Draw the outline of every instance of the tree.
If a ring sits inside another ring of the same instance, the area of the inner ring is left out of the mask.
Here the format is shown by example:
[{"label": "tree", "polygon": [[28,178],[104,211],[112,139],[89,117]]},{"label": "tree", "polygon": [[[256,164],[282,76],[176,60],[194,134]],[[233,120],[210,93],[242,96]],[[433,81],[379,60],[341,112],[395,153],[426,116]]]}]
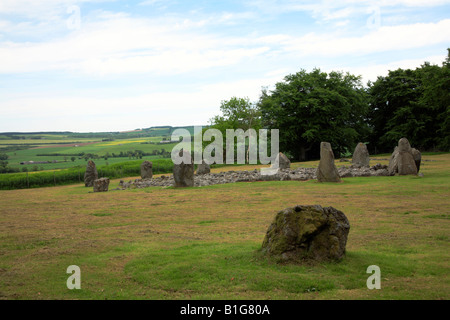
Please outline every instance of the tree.
[{"label": "tree", "polygon": [[[224,147],[223,154],[226,158],[226,129],[242,129],[246,131],[249,129],[254,129],[258,134],[258,130],[261,129],[261,114],[257,104],[251,103],[248,97],[244,98],[233,97],[229,100],[222,100],[220,108],[222,115],[218,115],[210,119],[210,127],[203,130],[204,131],[210,128],[218,129],[222,133],[223,139],[223,145]],[[204,141],[204,146],[209,144],[211,142]]]},{"label": "tree", "polygon": [[72,156],[71,159],[71,160],[73,163],[76,159],[76,157]]},{"label": "tree", "polygon": [[441,67],[425,63],[417,72],[422,84],[422,95],[419,100],[419,103],[424,106],[427,110],[431,119],[426,130],[426,135],[429,139],[425,149],[436,149],[444,151],[450,151],[450,49],[448,49],[448,55]]},{"label": "tree", "polygon": [[372,126],[372,133],[370,139],[370,151],[373,152],[375,147],[377,152],[391,152],[398,140],[402,137],[407,137],[411,143],[415,144],[414,137],[419,134],[424,130],[424,121],[426,121],[416,110],[420,108],[418,102],[420,95],[420,84],[416,76],[415,72],[409,69],[406,70],[399,69],[389,72],[388,76],[384,77],[379,76],[374,83],[369,83],[370,104],[371,108],[369,115],[369,120]]},{"label": "tree", "polygon": [[377,152],[391,152],[399,139],[403,137],[407,138],[413,146],[422,150],[434,150],[439,149],[445,151],[450,150],[450,69],[449,65],[450,57],[450,49],[449,55],[441,67],[425,62],[420,68],[390,71],[387,76],[380,77],[373,83],[369,83],[370,107],[369,121],[372,127],[372,132],[370,139],[373,153],[375,147]]},{"label": "tree", "polygon": [[7,167],[8,163],[8,161],[7,161],[9,157],[8,155],[4,153],[0,153],[0,167],[5,168]]},{"label": "tree", "polygon": [[326,141],[331,143],[336,156],[352,150],[359,141],[364,141],[369,131],[365,118],[368,111],[368,101],[367,94],[361,83],[360,77],[348,73],[336,72],[325,73],[315,68],[312,72],[308,73],[304,70],[286,76],[282,82],[276,83],[274,90],[270,91],[263,89],[258,105],[261,110],[263,125],[271,129],[279,129],[280,141],[280,150],[296,160],[305,160],[319,157],[320,142]]},{"label": "tree", "polygon": [[221,102],[220,111],[221,109],[222,115],[214,116],[211,120],[212,125],[218,129],[224,128],[227,129],[237,129],[239,128],[245,130],[252,128],[256,130],[261,127],[260,113],[257,106],[251,103],[248,97],[242,98],[233,97],[229,100],[225,100]]}]

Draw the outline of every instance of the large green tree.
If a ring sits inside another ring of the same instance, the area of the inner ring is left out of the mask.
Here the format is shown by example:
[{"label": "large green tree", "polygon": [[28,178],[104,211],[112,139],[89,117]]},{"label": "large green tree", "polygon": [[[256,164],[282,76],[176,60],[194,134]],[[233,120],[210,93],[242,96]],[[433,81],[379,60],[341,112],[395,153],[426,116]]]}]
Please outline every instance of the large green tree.
[{"label": "large green tree", "polygon": [[257,130],[261,127],[261,120],[260,113],[256,105],[250,102],[248,97],[243,98],[233,97],[231,99],[222,101],[220,108],[222,115],[217,115],[210,120],[211,126],[222,131],[224,135],[226,129],[243,129],[244,131],[250,128]]},{"label": "large green tree", "polygon": [[365,117],[368,111],[368,103],[367,94],[361,82],[360,77],[341,72],[323,72],[318,68],[309,73],[304,70],[286,76],[282,82],[276,83],[274,90],[263,89],[258,105],[261,111],[264,126],[266,127],[280,130],[280,151],[287,153],[290,157],[296,160],[304,160],[318,158],[320,141],[326,141],[331,143],[336,156],[340,155],[354,149],[358,141],[362,141],[368,136],[368,127],[365,121]]},{"label": "large green tree", "polygon": [[[256,104],[251,102],[248,97],[243,98],[233,97],[231,99],[222,101],[220,108],[222,115],[217,115],[210,120],[210,125],[208,128],[204,128],[204,131],[210,128],[217,129],[221,131],[223,138],[223,154],[226,158],[226,129],[241,129],[245,131],[249,129],[254,129],[257,135],[260,128],[261,130],[261,114]],[[203,142],[204,147],[210,143],[205,141]],[[245,143],[248,144],[248,138]],[[235,149],[238,147],[235,144]]]},{"label": "large green tree", "polygon": [[371,108],[369,119],[372,129],[370,140],[371,152],[391,152],[399,139],[406,136],[412,145],[422,150],[434,150],[438,149],[446,151],[450,150],[450,122],[449,117],[450,109],[450,75],[449,58],[447,58],[442,67],[425,62],[421,67],[414,70],[408,69],[399,69],[389,72],[387,76],[381,76],[373,83],[369,83],[370,104]]}]

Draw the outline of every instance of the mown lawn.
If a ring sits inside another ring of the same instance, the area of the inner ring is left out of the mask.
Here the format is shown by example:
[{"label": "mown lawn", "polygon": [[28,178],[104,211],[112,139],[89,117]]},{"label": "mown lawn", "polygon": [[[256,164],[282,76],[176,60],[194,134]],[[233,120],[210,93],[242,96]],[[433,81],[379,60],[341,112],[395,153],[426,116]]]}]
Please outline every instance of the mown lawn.
[{"label": "mown lawn", "polygon": [[[424,156],[421,171],[425,176],[347,178],[340,184],[295,181],[240,183],[188,189],[154,188],[95,193],[81,185],[0,192],[0,299],[450,299],[449,265],[450,205],[450,154]],[[298,204],[317,204],[334,207],[346,213],[351,225],[345,259],[338,263],[325,263],[313,265],[280,265],[257,254],[267,229],[278,210]],[[68,265],[78,265],[81,270],[81,290],[69,290],[66,286]],[[366,268],[375,264],[381,268],[381,290],[368,290]],[[109,189],[114,189],[120,181],[114,180]],[[316,166],[318,162],[312,162],[298,165]]]}]

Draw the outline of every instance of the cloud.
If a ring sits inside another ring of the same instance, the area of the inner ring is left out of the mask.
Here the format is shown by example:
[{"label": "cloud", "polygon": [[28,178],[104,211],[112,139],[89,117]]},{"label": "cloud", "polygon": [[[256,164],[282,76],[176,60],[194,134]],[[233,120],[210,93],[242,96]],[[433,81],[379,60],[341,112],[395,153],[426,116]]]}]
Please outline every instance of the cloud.
[{"label": "cloud", "polygon": [[[197,86],[193,91],[176,91],[166,90],[136,95],[124,93],[121,97],[112,97],[107,91],[101,95],[91,92],[87,93],[59,94],[35,93],[23,98],[19,95],[10,95],[7,100],[2,101],[2,117],[0,124],[3,131],[27,131],[27,127],[22,125],[15,120],[19,114],[29,119],[33,119],[34,130],[48,130],[48,121],[52,119],[58,119],[58,122],[51,125],[52,130],[93,131],[125,130],[137,127],[145,127],[169,124],[174,126],[191,125],[206,125],[213,116],[219,114],[219,108],[221,100],[227,100],[234,96],[243,97],[248,97],[253,101],[257,100],[261,91],[261,85],[273,83],[280,80],[277,76],[268,76],[263,78],[256,78],[228,81],[223,81]],[[114,128],[110,125],[114,120]],[[38,126],[41,122],[43,127]]]},{"label": "cloud", "polygon": [[93,3],[112,2],[116,0],[42,0],[38,1],[34,0],[2,0],[0,3],[0,14],[5,14],[26,17],[41,20],[48,19],[48,17],[63,13],[70,7],[74,5],[81,5],[85,3]]},{"label": "cloud", "polygon": [[[140,73],[177,74],[217,67],[236,65],[248,59],[275,56],[280,58],[294,54],[304,57],[313,56],[328,56],[361,55],[370,53],[417,48],[448,42],[450,38],[450,18],[436,23],[423,23],[393,26],[382,26],[376,30],[359,36],[350,37],[337,33],[325,33],[315,32],[300,36],[289,34],[265,34],[255,37],[244,35],[223,35],[203,29],[197,29],[199,21],[172,19],[159,19],[133,18],[127,14],[104,12],[97,12],[96,16],[84,20],[80,30],[76,30],[59,39],[42,42],[0,42],[0,73],[6,74],[15,73],[51,71],[59,71],[102,76],[110,74],[131,74]],[[221,13],[223,21],[234,20],[235,16]],[[347,16],[349,12],[343,11],[337,14],[340,18]],[[3,22],[7,27],[9,22]]]},{"label": "cloud", "polygon": [[395,8],[400,11],[403,8],[421,8],[442,6],[450,4],[450,0],[359,0],[342,0],[338,1],[332,0],[308,0],[304,1],[286,0],[249,0],[244,3],[249,7],[254,8],[261,12],[272,16],[286,13],[301,12],[307,12],[315,19],[320,22],[326,22],[343,19],[346,20],[350,18],[357,19],[372,13],[374,8],[382,9]]},{"label": "cloud", "polygon": [[152,72],[176,74],[199,69],[236,64],[246,58],[256,56],[268,51],[268,47],[256,44],[252,46],[242,46],[244,41],[240,41],[238,47],[231,37],[224,37],[193,30],[190,23],[177,23],[139,18],[132,18],[124,14],[113,14],[105,12],[90,21],[84,21],[81,29],[60,39],[44,42],[33,43],[29,42],[22,43],[6,42],[0,43],[0,73],[33,72],[57,70],[99,75],[123,73],[139,73]]},{"label": "cloud", "polygon": [[375,53],[418,48],[439,44],[447,45],[450,39],[450,18],[436,23],[423,23],[395,26],[383,26],[374,31],[359,37],[337,37],[333,34],[321,34],[311,33],[299,38],[292,38],[283,42],[284,49],[294,52],[303,56],[310,56],[317,55],[326,56],[361,55]]},{"label": "cloud", "polygon": [[[398,7],[393,6],[387,1],[253,1],[253,6],[260,6],[261,10],[248,10],[255,7],[225,7],[217,12],[207,6],[196,9],[188,5],[186,11],[167,11],[162,15],[149,15],[99,10],[89,11],[88,0],[51,0],[40,2],[28,0],[0,0],[0,81],[1,128],[12,131],[25,130],[34,123],[43,125],[32,130],[98,130],[127,129],[168,123],[173,125],[204,124],[213,116],[219,113],[220,101],[236,96],[257,100],[263,86],[272,86],[287,74],[317,66],[325,71],[340,70],[363,75],[365,80],[375,80],[377,76],[399,67],[416,67],[428,59],[433,63],[441,63],[445,57],[432,55],[439,45],[444,52],[450,40],[450,19],[422,22],[400,20],[394,25],[382,24],[396,16],[386,12],[388,7],[395,13],[408,5],[406,1],[394,0]],[[359,17],[359,23],[365,23],[374,5],[382,6],[383,21],[377,28],[354,28],[354,17]],[[313,32],[303,32],[311,29],[310,22],[298,21],[299,28],[292,28],[293,21],[285,22],[281,14],[301,11],[316,19]],[[67,7],[78,4],[83,10],[80,28],[67,29]],[[167,1],[143,1],[138,9],[156,11],[149,6],[167,6]],[[445,4],[449,1],[412,1],[416,7]],[[26,117],[30,122],[18,129],[24,122],[22,117]],[[419,15],[424,11],[420,9],[413,12]],[[426,58],[414,60],[410,57]]]},{"label": "cloud", "polygon": [[145,6],[152,6],[158,4],[163,4],[167,2],[166,0],[145,0],[147,1],[143,1],[138,4],[138,5]]}]

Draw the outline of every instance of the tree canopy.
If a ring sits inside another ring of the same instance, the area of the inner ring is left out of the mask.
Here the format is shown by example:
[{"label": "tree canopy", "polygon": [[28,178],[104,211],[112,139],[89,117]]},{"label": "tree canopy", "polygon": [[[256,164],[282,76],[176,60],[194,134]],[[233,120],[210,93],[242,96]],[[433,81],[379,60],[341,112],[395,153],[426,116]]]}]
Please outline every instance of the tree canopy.
[{"label": "tree canopy", "polygon": [[261,121],[260,112],[256,105],[250,102],[248,97],[243,98],[233,97],[231,99],[222,101],[220,108],[222,115],[217,115],[210,120],[211,124],[211,127],[218,129],[225,135],[225,129],[243,129],[244,131],[250,128],[257,130],[261,128]]},{"label": "tree canopy", "polygon": [[279,129],[280,150],[294,160],[319,159],[320,142],[325,141],[330,142],[337,157],[351,153],[358,142],[368,143],[370,154],[391,152],[400,138],[406,137],[412,145],[422,151],[450,151],[450,48],[447,57],[440,67],[426,62],[416,70],[406,69],[391,70],[386,76],[379,76],[376,81],[363,85],[360,77],[347,73],[333,71],[326,73],[317,68],[308,73],[304,70],[288,75],[271,90],[263,89],[259,101],[254,104],[247,98],[234,97],[221,103],[222,114],[211,119],[211,127],[218,129],[225,135],[225,129]]},{"label": "tree canopy", "polygon": [[370,109],[369,121],[372,131],[369,144],[372,152],[391,152],[397,141],[402,137],[407,137],[411,144],[422,150],[441,150],[448,151],[450,147],[450,49],[449,54],[442,67],[425,62],[421,67],[414,70],[408,69],[399,69],[392,71],[385,77],[378,77],[374,83],[369,83]]},{"label": "tree canopy", "polygon": [[258,105],[261,111],[264,127],[280,129],[280,149],[296,160],[307,160],[318,156],[320,141],[326,141],[331,143],[335,152],[339,155],[354,147],[360,138],[368,134],[368,127],[365,121],[365,117],[368,111],[368,99],[360,78],[349,73],[335,72],[326,73],[319,69],[315,69],[308,74],[305,70],[286,76],[282,82],[277,83],[272,91],[263,90]]}]

